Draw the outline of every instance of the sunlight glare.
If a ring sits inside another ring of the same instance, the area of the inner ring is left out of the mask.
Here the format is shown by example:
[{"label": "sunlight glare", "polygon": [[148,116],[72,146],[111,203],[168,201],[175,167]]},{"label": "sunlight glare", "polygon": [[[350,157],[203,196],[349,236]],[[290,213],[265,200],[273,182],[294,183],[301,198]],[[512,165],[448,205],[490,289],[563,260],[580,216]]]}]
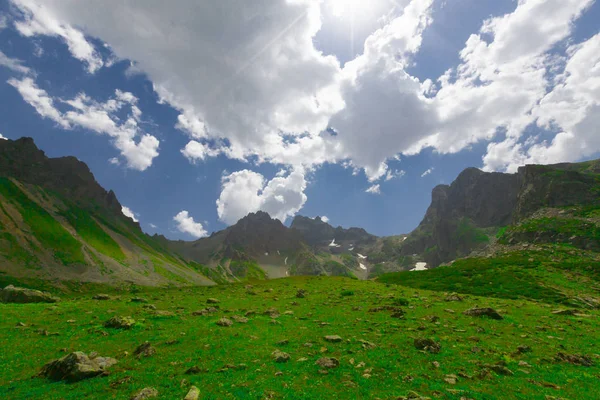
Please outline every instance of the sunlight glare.
[{"label": "sunlight glare", "polygon": [[329,5],[331,9],[332,14],[337,17],[342,18],[350,16],[351,17],[358,14],[362,11],[367,10],[370,6],[370,0],[328,0]]}]

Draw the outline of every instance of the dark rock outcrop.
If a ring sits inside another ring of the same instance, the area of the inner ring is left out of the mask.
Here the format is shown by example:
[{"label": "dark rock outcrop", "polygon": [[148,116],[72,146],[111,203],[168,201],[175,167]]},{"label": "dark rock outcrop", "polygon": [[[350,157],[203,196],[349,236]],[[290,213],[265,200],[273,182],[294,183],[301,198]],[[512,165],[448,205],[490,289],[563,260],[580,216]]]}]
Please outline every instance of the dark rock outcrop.
[{"label": "dark rock outcrop", "polygon": [[0,302],[7,303],[54,303],[60,300],[59,298],[51,295],[51,294],[37,290],[22,288],[9,285],[0,291]]}]

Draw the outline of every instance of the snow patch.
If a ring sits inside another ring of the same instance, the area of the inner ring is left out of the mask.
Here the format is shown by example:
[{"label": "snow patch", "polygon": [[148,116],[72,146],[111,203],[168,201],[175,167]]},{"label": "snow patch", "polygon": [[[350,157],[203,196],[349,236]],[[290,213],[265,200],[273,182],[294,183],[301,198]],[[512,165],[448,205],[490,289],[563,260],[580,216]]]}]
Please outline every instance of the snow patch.
[{"label": "snow patch", "polygon": [[357,253],[358,257],[362,259],[366,259],[368,257],[366,256],[365,256],[359,253]]},{"label": "snow patch", "polygon": [[364,264],[360,263],[359,262],[359,267],[364,270],[367,270],[366,266]]},{"label": "snow patch", "polygon": [[414,268],[409,271],[423,271],[428,269],[427,267],[427,263],[423,262],[417,262]]},{"label": "snow patch", "polygon": [[329,247],[340,247],[340,245],[335,243],[335,238],[334,238],[329,245]]},{"label": "snow patch", "polygon": [[265,252],[265,256],[268,256],[270,254],[267,252]]},{"label": "snow patch", "polygon": [[287,263],[288,257],[286,257],[284,261],[284,264],[287,265]]}]

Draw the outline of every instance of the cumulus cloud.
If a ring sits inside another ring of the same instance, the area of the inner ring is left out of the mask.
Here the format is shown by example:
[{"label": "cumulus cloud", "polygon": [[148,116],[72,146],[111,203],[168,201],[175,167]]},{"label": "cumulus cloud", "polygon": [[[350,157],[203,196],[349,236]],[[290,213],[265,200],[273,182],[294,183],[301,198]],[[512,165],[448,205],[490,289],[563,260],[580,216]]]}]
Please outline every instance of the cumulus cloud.
[{"label": "cumulus cloud", "polygon": [[432,167],[428,169],[421,174],[421,177],[424,177],[431,174],[434,170],[434,168]]},{"label": "cumulus cloud", "polygon": [[22,64],[22,61],[17,59],[11,58],[7,56],[0,50],[0,65],[19,73],[26,74],[30,74],[30,69]]},{"label": "cumulus cloud", "polygon": [[217,202],[217,211],[220,220],[228,224],[233,224],[249,213],[261,210],[268,213],[271,217],[279,219],[283,222],[288,218],[296,214],[303,206],[307,199],[305,194],[306,184],[304,171],[300,169],[295,169],[285,176],[280,175],[267,182],[262,174],[248,170],[238,171],[223,177],[221,194]]},{"label": "cumulus cloud", "polygon": [[379,184],[375,184],[367,188],[365,192],[373,194],[381,194],[380,186]]},{"label": "cumulus cloud", "polygon": [[122,206],[122,214],[131,219],[135,222],[139,222],[135,213],[129,208],[125,206]]},{"label": "cumulus cloud", "polygon": [[399,170],[391,171],[393,170],[388,170],[386,173],[385,177],[385,181],[389,181],[396,178],[400,178],[404,176],[407,173],[403,170]]},{"label": "cumulus cloud", "polygon": [[176,223],[176,226],[179,231],[183,233],[186,233],[196,238],[206,237],[208,233],[204,228],[202,224],[194,221],[193,217],[189,215],[189,211],[183,210],[176,215],[173,219]]},{"label": "cumulus cloud", "polygon": [[93,73],[103,66],[103,62],[101,57],[94,48],[92,44],[88,42],[82,32],[72,27],[70,24],[59,21],[51,8],[45,6],[46,1],[42,2],[35,0],[12,0],[15,5],[23,12],[22,19],[15,22],[15,27],[20,34],[27,37],[39,35],[43,35],[59,37],[65,42],[72,55],[86,64],[89,72]]},{"label": "cumulus cloud", "polygon": [[[181,153],[193,163],[222,154],[230,158],[276,163],[303,169],[327,162],[343,162],[352,167],[363,169],[374,188],[377,181],[393,179],[386,161],[398,154],[415,154],[428,147],[440,153],[455,153],[481,141],[493,141],[501,131],[506,139],[490,144],[484,163],[487,169],[509,169],[526,160],[555,160],[585,156],[597,143],[590,127],[598,125],[596,40],[571,46],[561,60],[555,54],[571,35],[574,21],[592,4],[594,0],[520,0],[512,13],[486,20],[479,31],[471,35],[460,52],[460,63],[435,80],[421,81],[407,71],[421,45],[423,33],[432,23],[432,0],[411,0],[405,8],[383,20],[381,28],[366,38],[363,54],[341,67],[338,60],[315,49],[314,38],[321,27],[321,2],[309,0],[265,0],[260,2],[229,0],[214,2],[178,1],[176,7],[169,3],[121,2],[107,8],[103,1],[47,0],[11,0],[25,15],[16,25],[22,35],[49,35],[64,38],[74,56],[87,63],[91,71],[103,64],[88,41],[74,26],[106,42],[118,57],[132,60],[135,71],[146,73],[162,100],[180,111],[176,127],[191,138]],[[561,127],[551,143],[522,140],[526,126]],[[265,177],[247,176],[257,194],[245,209],[257,209]],[[556,81],[552,75],[557,66],[567,65]],[[225,210],[224,220],[233,220]]]},{"label": "cumulus cloud", "polygon": [[[137,98],[130,93],[116,90],[114,97],[103,103],[93,100],[84,93],[80,93],[74,98],[69,100],[57,99],[52,98],[46,91],[38,87],[32,78],[27,77],[20,80],[11,78],[8,83],[17,89],[25,101],[35,108],[42,117],[50,119],[66,130],[77,127],[107,135],[112,138],[114,146],[118,149],[125,160],[129,168],[143,171],[150,167],[154,158],[158,155],[159,141],[154,136],[142,132],[138,124],[141,117],[141,111],[137,106]],[[63,113],[55,105],[56,101],[71,108]],[[130,110],[124,122],[116,113],[121,113],[127,108]]]}]

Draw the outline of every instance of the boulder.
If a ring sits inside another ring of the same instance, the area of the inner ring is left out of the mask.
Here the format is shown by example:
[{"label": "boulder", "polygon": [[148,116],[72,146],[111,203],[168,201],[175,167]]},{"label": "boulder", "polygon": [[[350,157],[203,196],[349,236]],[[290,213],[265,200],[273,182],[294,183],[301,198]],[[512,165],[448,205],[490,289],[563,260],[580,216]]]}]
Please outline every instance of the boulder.
[{"label": "boulder", "polygon": [[225,327],[229,327],[233,325],[233,322],[230,320],[226,318],[221,318],[215,323],[219,326]]},{"label": "boulder", "polygon": [[414,346],[419,350],[427,351],[427,352],[435,354],[440,352],[441,349],[441,345],[433,340],[434,339],[424,338],[417,338],[415,339],[414,340]]},{"label": "boulder", "polygon": [[156,349],[149,343],[151,342],[146,341],[137,347],[134,351],[133,355],[138,359],[152,356],[152,355],[156,354]]},{"label": "boulder", "polygon": [[334,343],[341,342],[343,339],[338,335],[327,335],[329,336],[325,336],[324,339],[325,341]]},{"label": "boulder", "polygon": [[221,302],[218,299],[214,298],[208,298],[206,302],[208,303],[206,304],[217,304]]},{"label": "boulder", "polygon": [[198,400],[200,395],[200,391],[196,386],[192,386],[185,397],[184,400]]},{"label": "boulder", "polygon": [[464,315],[472,316],[477,317],[488,317],[492,319],[498,320],[502,320],[503,318],[497,311],[492,308],[487,307],[489,308],[474,308],[464,311]]},{"label": "boulder", "polygon": [[104,327],[108,328],[121,329],[130,329],[135,324],[135,320],[131,317],[127,316],[128,317],[118,316],[114,316],[104,323]]},{"label": "boulder", "polygon": [[590,367],[594,365],[594,363],[590,357],[585,355],[573,354],[567,354],[560,352],[554,357],[557,362],[566,362],[575,365],[581,366]]},{"label": "boulder", "polygon": [[159,393],[158,392],[155,388],[150,387],[146,387],[140,391],[135,395],[131,397],[131,400],[143,400],[157,397]]},{"label": "boulder", "polygon": [[340,361],[335,358],[327,357],[322,357],[315,362],[315,364],[323,368],[331,369],[336,368],[338,367],[340,363],[338,362]]},{"label": "boulder", "polygon": [[103,301],[110,300],[111,298],[109,295],[105,294],[98,294],[92,297],[93,300]]},{"label": "boulder", "polygon": [[290,355],[287,353],[283,352],[279,350],[275,350],[272,354],[272,358],[273,358],[275,362],[280,363],[285,363],[289,361],[290,359]]},{"label": "boulder", "polygon": [[48,293],[37,290],[17,287],[10,285],[1,290],[0,291],[0,302],[9,303],[18,303],[22,304],[27,303],[57,303],[60,299]]},{"label": "boulder", "polygon": [[62,381],[75,382],[106,374],[106,369],[118,363],[116,359],[105,357],[97,357],[91,358],[83,352],[73,352],[62,358],[53,361],[45,365],[40,372],[39,375],[55,381]]}]

